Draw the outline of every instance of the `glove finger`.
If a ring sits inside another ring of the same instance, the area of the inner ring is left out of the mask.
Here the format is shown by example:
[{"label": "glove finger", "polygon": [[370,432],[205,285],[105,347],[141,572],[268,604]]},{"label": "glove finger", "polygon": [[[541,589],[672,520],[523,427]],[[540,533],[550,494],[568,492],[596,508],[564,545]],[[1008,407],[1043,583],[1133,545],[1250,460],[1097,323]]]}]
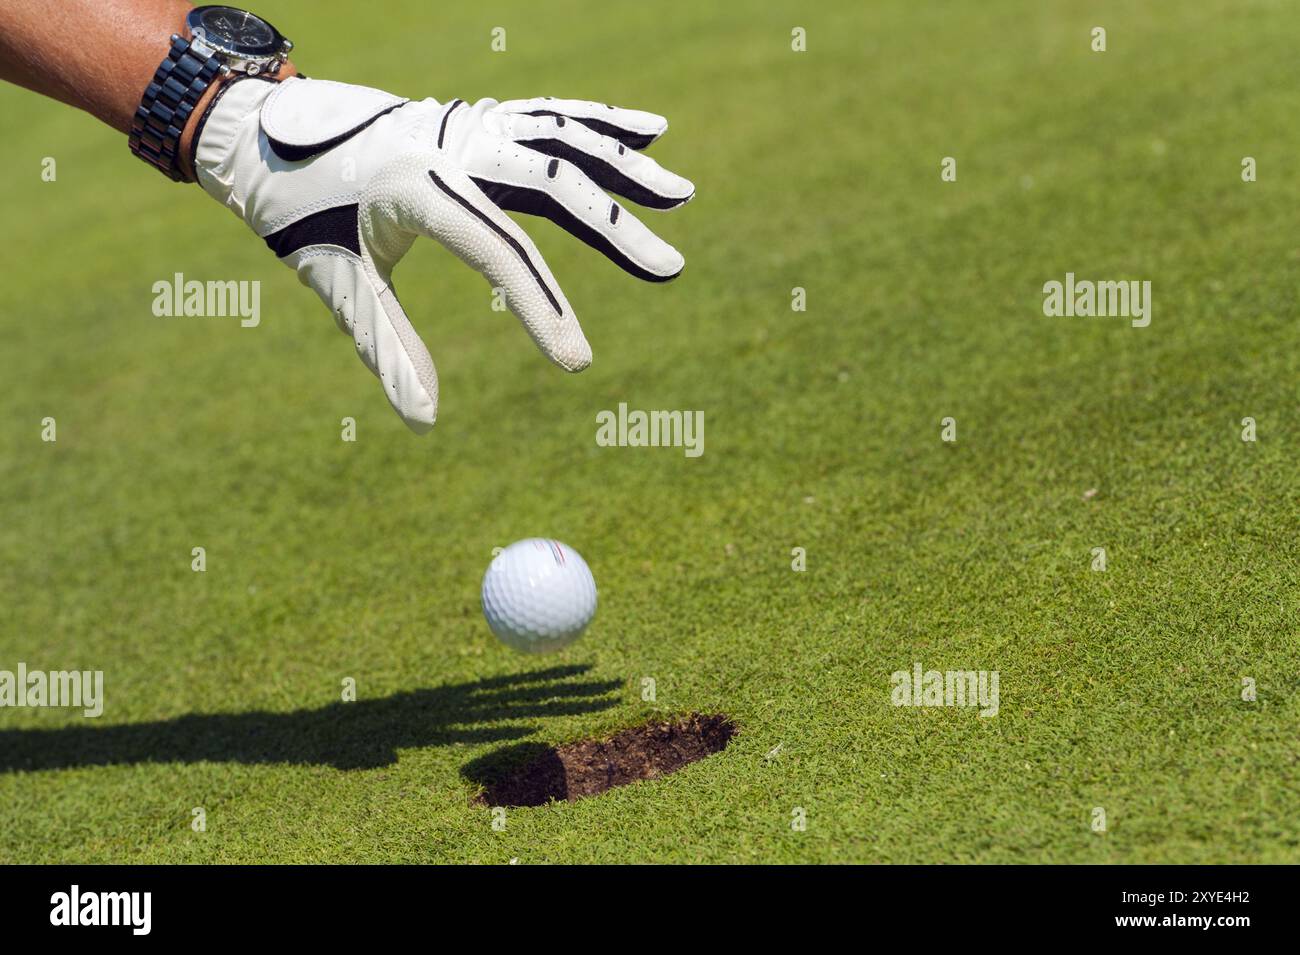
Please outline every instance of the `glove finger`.
[{"label": "glove finger", "polygon": [[[485,276],[491,285],[504,291],[507,304],[540,349],[552,361],[567,371],[580,371],[590,364],[592,352],[572,309],[546,263],[527,234],[484,195],[467,174],[435,151],[402,155],[389,162],[363,193],[361,219],[364,257],[370,248],[381,249],[388,242],[387,233],[416,233],[433,238]],[[385,281],[392,264],[387,256],[375,256],[379,281]]]},{"label": "glove finger", "polygon": [[588,101],[540,97],[528,99],[511,100],[500,103],[498,109],[504,112],[546,117],[557,116],[573,119],[601,134],[617,140],[626,146],[638,150],[646,148],[666,132],[669,123],[665,117],[645,111],[621,108]]},{"label": "glove finger", "polygon": [[288,256],[285,261],[297,270],[300,280],[313,289],[331,309],[341,329],[352,336],[359,358],[380,380],[389,401],[405,423],[416,433],[425,433],[435,425],[438,405],[438,379],[430,354],[409,321],[390,285],[379,279],[370,262],[350,250],[338,247],[310,246]]},{"label": "glove finger", "polygon": [[680,253],[599,189],[589,177],[575,166],[563,160],[542,156],[523,147],[518,147],[519,153],[513,156],[497,155],[489,173],[478,174],[471,169],[474,181],[491,200],[503,209],[545,217],[605,255],[630,274],[647,281],[663,282],[675,278],[684,268],[684,260]]},{"label": "glove finger", "polygon": [[569,122],[563,115],[541,116],[523,114],[507,114],[509,135],[519,143],[544,154],[568,161],[583,171],[599,186],[646,207],[663,210],[681,205],[693,198],[695,187],[690,181],[665,169],[652,158],[629,148],[617,140],[601,134],[578,122]]}]

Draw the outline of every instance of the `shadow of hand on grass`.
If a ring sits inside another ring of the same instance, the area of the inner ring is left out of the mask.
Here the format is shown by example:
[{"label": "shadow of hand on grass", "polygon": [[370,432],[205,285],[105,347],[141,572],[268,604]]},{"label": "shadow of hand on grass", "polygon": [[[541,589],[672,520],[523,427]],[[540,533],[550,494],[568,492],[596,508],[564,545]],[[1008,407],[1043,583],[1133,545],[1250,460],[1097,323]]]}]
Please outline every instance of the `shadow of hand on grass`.
[{"label": "shadow of hand on grass", "polygon": [[0,729],[0,773],[121,764],[212,761],[216,762],[318,764],[344,769],[373,768],[396,763],[398,749],[521,739],[540,728],[515,721],[594,712],[614,706],[618,700],[608,695],[620,686],[618,682],[575,679],[589,671],[589,666],[571,665],[397,694],[385,698],[333,704],[316,709],[279,713],[192,714],[162,721],[97,727],[94,723],[55,729]]}]

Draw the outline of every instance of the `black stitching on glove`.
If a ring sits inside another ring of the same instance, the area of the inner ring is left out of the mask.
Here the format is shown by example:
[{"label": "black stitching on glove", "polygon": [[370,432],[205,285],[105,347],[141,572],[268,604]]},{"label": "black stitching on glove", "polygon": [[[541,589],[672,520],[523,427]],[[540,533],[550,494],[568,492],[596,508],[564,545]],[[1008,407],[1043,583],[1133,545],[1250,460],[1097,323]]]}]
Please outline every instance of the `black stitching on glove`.
[{"label": "black stitching on glove", "polygon": [[354,136],[385,115],[408,104],[402,101],[378,113],[359,125],[339,135],[317,143],[302,145],[290,145],[277,140],[267,135],[268,142],[277,156],[286,162],[296,162],[306,160],[329,150]]},{"label": "black stitching on glove", "polygon": [[525,250],[519,242],[466,199],[446,184],[434,171],[430,170],[429,175],[436,186],[490,228],[513,249],[526,266],[553,307],[557,315],[563,315],[563,311],[557,299],[542,278],[540,273]]}]

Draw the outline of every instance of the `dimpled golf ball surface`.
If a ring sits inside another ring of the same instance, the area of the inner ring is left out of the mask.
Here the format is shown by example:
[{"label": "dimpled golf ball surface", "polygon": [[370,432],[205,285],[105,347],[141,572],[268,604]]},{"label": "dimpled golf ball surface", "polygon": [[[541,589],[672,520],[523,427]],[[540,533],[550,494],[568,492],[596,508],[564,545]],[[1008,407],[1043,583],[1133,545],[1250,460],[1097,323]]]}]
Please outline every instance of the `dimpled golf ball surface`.
[{"label": "dimpled golf ball surface", "polygon": [[538,653],[556,650],[574,641],[591,621],[596,609],[597,593],[593,577],[585,561],[571,548],[556,540],[533,538],[512,543],[495,557],[485,574],[482,587],[483,612],[492,631],[505,644],[521,652]]}]

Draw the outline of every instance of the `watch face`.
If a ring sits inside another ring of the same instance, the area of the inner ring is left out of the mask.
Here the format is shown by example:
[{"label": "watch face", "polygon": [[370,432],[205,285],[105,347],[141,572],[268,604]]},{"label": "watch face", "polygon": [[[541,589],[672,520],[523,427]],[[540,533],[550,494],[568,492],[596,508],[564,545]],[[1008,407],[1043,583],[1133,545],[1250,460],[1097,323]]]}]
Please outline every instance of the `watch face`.
[{"label": "watch face", "polygon": [[249,12],[226,6],[206,6],[197,8],[191,12],[191,32],[218,48],[247,55],[268,54],[277,51],[283,38],[270,24]]}]

